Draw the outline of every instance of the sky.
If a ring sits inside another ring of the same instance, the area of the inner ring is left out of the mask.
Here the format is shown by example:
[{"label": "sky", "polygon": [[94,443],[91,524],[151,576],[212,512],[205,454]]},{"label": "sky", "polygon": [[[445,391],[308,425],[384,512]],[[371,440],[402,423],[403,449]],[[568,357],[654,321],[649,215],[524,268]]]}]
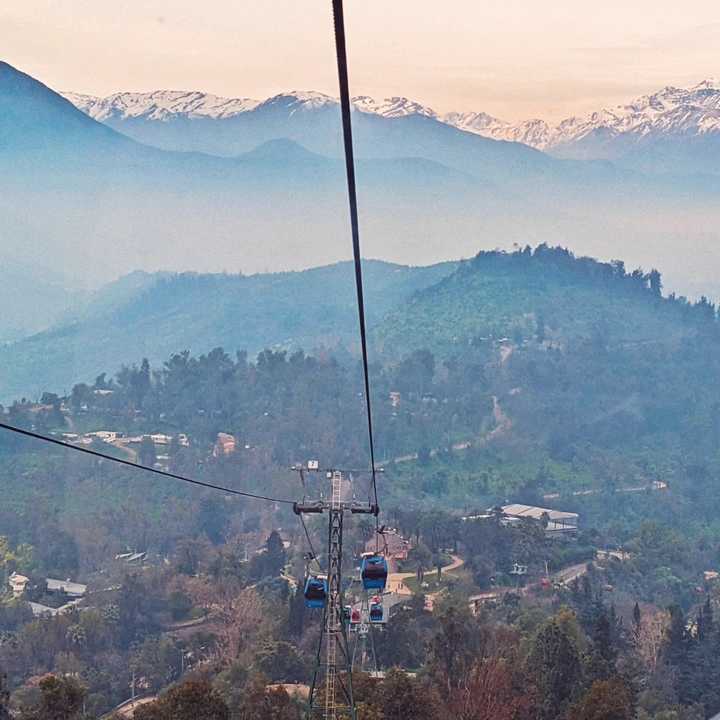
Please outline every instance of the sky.
[{"label": "sky", "polygon": [[[663,0],[554,0],[542,3],[525,0],[451,0],[443,3],[419,0],[345,0],[352,92],[380,97],[404,95],[441,111],[480,110],[511,121],[540,117],[551,121],[621,103],[668,85],[688,86],[707,78],[720,76],[720,4],[713,0],[680,3]],[[264,98],[289,89],[309,89],[336,94],[330,0],[272,0],[268,2],[225,0],[5,0],[0,3],[0,57],[54,88],[103,95],[122,90],[196,89],[234,97]]]}]

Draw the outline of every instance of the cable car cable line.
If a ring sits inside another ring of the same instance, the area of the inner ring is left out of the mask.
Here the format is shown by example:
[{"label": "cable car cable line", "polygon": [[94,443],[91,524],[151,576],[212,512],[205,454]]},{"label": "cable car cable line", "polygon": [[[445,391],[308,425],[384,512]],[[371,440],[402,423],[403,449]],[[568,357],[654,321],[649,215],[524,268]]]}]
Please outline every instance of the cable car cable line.
[{"label": "cable car cable line", "polygon": [[373,429],[371,406],[365,313],[360,246],[357,195],[356,190],[355,165],[352,136],[351,113],[343,7],[342,0],[332,0],[336,51],[339,84],[344,146],[354,263],[362,357],[371,467],[374,504],[378,507]]},{"label": "cable car cable line", "polygon": [[28,437],[57,445],[64,448],[133,468],[156,474],[165,477],[208,489],[217,490],[225,493],[269,502],[293,505],[295,501],[266,496],[238,490],[194,479],[188,477],[139,464],[90,449],[77,446],[58,439],[1,422],[0,428],[12,432]]},{"label": "cable car cable line", "polygon": [[323,571],[319,561],[317,553],[315,551],[310,534],[302,514],[298,514],[301,523],[307,540],[311,556],[310,563],[314,560],[318,567],[318,571]]}]

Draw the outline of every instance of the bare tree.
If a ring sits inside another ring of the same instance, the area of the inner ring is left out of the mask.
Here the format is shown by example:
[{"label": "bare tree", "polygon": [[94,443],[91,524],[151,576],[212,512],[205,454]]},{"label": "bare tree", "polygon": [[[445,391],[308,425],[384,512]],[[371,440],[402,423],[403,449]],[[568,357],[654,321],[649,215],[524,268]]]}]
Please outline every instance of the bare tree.
[{"label": "bare tree", "polygon": [[249,647],[261,631],[264,618],[260,599],[255,591],[249,588],[236,593],[229,588],[221,588],[217,604],[216,616],[217,620],[217,635],[218,639],[216,652],[218,661],[222,664],[228,664],[237,659],[245,648]]},{"label": "bare tree", "polygon": [[458,720],[514,720],[532,705],[531,691],[516,686],[511,666],[507,659],[498,655],[477,660],[450,698],[451,715]]},{"label": "bare tree", "polygon": [[670,622],[670,614],[665,610],[645,613],[634,634],[634,644],[638,655],[643,663],[650,673],[654,673],[658,665],[663,645]]}]

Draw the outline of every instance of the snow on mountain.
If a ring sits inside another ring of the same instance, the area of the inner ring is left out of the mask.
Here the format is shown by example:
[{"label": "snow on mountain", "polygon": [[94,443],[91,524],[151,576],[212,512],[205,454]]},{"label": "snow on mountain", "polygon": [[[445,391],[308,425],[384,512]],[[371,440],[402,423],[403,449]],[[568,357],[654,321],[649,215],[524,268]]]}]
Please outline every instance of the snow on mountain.
[{"label": "snow on mountain", "polygon": [[[117,119],[140,118],[151,120],[166,120],[172,116],[201,117],[224,119],[249,111],[283,107],[291,113],[299,110],[310,111],[338,103],[338,99],[316,91],[291,91],[273,96],[263,101],[258,101],[246,98],[228,98],[200,92],[160,90],[144,93],[121,92],[105,97],[101,97],[65,91],[63,96],[88,115],[101,122],[113,118]],[[417,114],[437,118],[437,113],[428,107],[403,97],[394,97],[377,100],[368,96],[359,96],[352,99],[355,110],[387,117],[400,117]]]},{"label": "snow on mountain", "polygon": [[227,98],[196,91],[168,91],[161,90],[145,93],[121,92],[103,98],[99,97],[69,92],[62,93],[64,97],[94,119],[102,122],[112,118],[139,118],[164,121],[174,116],[185,116],[191,118],[206,117],[216,119],[228,118],[255,108],[260,102],[246,98]]},{"label": "snow on mountain", "polygon": [[491,136],[496,133],[501,133],[505,132],[511,127],[510,123],[499,119],[483,112],[451,112],[446,114],[442,117],[443,121],[460,129],[485,135],[486,134]]},{"label": "snow on mountain", "polygon": [[464,113],[450,112],[441,117],[444,122],[462,130],[497,140],[520,142],[542,150],[547,146],[551,130],[545,121],[537,119],[525,121],[515,125],[482,112],[468,112]]},{"label": "snow on mountain", "polygon": [[334,105],[338,103],[337,99],[322,93],[314,91],[291,91],[273,96],[257,104],[255,108],[247,108],[261,111],[271,108],[282,107],[288,110],[290,114],[297,111],[310,111],[319,109],[330,105]]},{"label": "snow on mountain", "polygon": [[[398,96],[378,100],[368,96],[357,96],[352,99],[355,110],[388,118],[420,115],[433,118],[462,130],[493,139],[518,142],[543,150],[568,147],[600,132],[605,139],[623,135],[636,139],[658,135],[679,135],[688,136],[720,133],[720,80],[709,79],[687,89],[667,87],[653,94],[643,96],[628,104],[594,112],[584,117],[569,117],[552,126],[539,118],[512,124],[483,112],[452,112],[440,115],[426,105]],[[245,98],[227,98],[200,92],[178,91],[155,91],[146,93],[120,92],[104,98],[68,92],[63,95],[80,109],[98,121],[137,118],[162,121],[175,117],[226,119],[250,111],[262,111],[281,108],[290,114],[300,111],[311,111],[338,104],[337,98],[315,91],[294,91],[278,94],[261,102]]]},{"label": "snow on mountain", "polygon": [[585,117],[570,117],[553,126],[541,120],[530,120],[515,124],[508,123],[482,113],[450,113],[442,117],[444,121],[461,129],[495,139],[522,142],[538,149],[549,150],[577,142],[597,131],[604,131],[609,137],[627,134],[639,138],[656,135],[701,135],[720,131],[720,81],[710,79],[687,89],[667,87],[653,94],[643,96],[626,105],[619,105],[613,108],[600,110]]},{"label": "snow on mountain", "polygon": [[378,101],[368,96],[357,96],[351,99],[353,104],[357,110],[386,117],[403,117],[409,115],[422,115],[427,117],[436,118],[438,117],[437,113],[432,109],[426,106],[403,97],[396,96]]}]

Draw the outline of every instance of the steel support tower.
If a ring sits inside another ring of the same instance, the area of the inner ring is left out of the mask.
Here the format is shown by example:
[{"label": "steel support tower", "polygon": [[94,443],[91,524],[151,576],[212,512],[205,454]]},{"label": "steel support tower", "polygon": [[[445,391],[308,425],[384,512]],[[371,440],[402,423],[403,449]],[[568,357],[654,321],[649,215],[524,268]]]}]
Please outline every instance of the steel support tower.
[{"label": "steel support tower", "polygon": [[352,666],[353,670],[367,673],[374,677],[378,674],[379,671],[375,646],[375,641],[372,624],[369,619],[369,602],[367,592],[364,592],[361,603],[360,614],[360,621],[353,631],[356,636],[353,647],[352,658]]},{"label": "steel support tower", "polygon": [[328,512],[327,575],[328,591],[321,632],[317,647],[316,660],[307,704],[306,719],[321,718],[325,720],[357,720],[352,688],[352,665],[347,633],[347,624],[343,615],[342,567],[343,563],[343,526],[345,512],[377,515],[377,506],[346,501],[343,497],[345,493],[345,482],[341,471],[333,470],[327,472],[331,485],[330,501],[303,502],[294,504],[295,514]]}]

